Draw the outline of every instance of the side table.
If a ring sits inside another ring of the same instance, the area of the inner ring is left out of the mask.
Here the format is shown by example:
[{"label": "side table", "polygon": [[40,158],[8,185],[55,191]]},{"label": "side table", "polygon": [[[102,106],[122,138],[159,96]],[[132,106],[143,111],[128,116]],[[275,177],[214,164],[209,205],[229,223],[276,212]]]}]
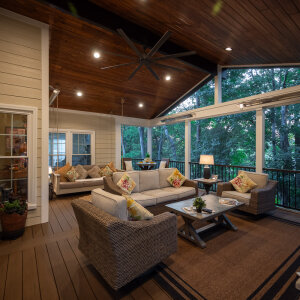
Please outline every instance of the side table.
[{"label": "side table", "polygon": [[199,178],[195,178],[197,179],[192,179],[195,181],[199,183],[202,183],[204,186],[206,193],[207,194],[209,194],[210,188],[211,190],[212,185],[219,183],[217,182],[221,182],[224,180],[218,179],[209,179]]}]

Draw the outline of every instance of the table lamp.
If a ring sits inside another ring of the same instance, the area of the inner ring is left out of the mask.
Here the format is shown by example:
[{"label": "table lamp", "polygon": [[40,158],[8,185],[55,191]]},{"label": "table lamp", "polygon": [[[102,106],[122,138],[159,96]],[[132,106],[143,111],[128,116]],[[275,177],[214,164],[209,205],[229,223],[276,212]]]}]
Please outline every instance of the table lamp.
[{"label": "table lamp", "polygon": [[200,155],[200,159],[199,164],[205,165],[204,168],[204,173],[203,177],[206,179],[209,179],[210,177],[210,169],[209,165],[214,165],[214,156],[212,155]]}]

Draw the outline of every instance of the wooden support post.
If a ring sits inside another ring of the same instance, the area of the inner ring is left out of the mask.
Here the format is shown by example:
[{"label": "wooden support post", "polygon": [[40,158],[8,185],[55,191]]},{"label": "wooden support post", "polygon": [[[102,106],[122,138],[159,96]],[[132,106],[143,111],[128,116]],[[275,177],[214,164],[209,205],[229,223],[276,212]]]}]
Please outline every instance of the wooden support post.
[{"label": "wooden support post", "polygon": [[216,77],[215,75],[215,105],[218,104],[222,103],[222,70],[220,66],[218,64],[218,72]]},{"label": "wooden support post", "polygon": [[122,168],[121,163],[121,125],[119,121],[117,120],[116,119],[115,126],[115,162],[117,170]]},{"label": "wooden support post", "polygon": [[147,151],[150,155],[151,159],[152,157],[152,127],[148,127],[147,130]]},{"label": "wooden support post", "polygon": [[257,110],[256,111],[256,172],[261,173],[263,172],[264,163],[265,159],[265,115],[263,109],[259,109]]},{"label": "wooden support post", "polygon": [[191,159],[191,122],[189,121],[185,121],[185,176],[186,178],[190,178],[190,165],[189,163]]}]

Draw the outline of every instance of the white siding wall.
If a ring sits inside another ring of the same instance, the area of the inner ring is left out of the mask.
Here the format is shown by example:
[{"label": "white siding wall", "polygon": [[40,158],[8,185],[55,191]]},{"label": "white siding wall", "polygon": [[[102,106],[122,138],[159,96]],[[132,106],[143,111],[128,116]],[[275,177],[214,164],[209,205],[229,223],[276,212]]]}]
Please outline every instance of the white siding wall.
[{"label": "white siding wall", "polygon": [[27,225],[41,223],[41,132],[42,100],[41,71],[41,29],[37,27],[18,21],[0,14],[0,104],[16,105],[36,107],[38,111],[37,150],[37,162],[36,166],[37,170],[36,174],[37,190],[37,209],[30,211],[28,216]]},{"label": "white siding wall", "polygon": [[56,128],[58,123],[58,129],[67,129],[90,130],[95,131],[95,164],[101,164],[108,163],[112,160],[115,164],[115,122],[114,118],[110,116],[106,117],[91,115],[66,112],[59,112],[57,117],[57,111],[50,111],[50,115],[49,120],[50,124],[50,128]]}]

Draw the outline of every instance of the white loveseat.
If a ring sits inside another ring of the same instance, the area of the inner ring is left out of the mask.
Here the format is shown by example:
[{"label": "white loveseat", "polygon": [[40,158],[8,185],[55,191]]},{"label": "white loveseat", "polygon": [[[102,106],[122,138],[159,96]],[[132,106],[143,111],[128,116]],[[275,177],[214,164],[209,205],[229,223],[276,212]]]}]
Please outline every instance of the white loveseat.
[{"label": "white loveseat", "polygon": [[[132,198],[144,207],[156,205],[167,202],[187,198],[191,198],[198,194],[198,188],[196,182],[188,180],[179,188],[175,188],[170,185],[167,179],[175,169],[173,168],[165,168],[167,169],[162,169],[143,171],[127,171],[126,173],[135,181],[136,185],[131,195]],[[92,190],[92,201],[94,205],[110,214],[123,220],[128,220],[127,203],[125,197],[111,193],[99,188]],[[116,185],[125,172],[115,172],[113,175],[113,181]]]}]

